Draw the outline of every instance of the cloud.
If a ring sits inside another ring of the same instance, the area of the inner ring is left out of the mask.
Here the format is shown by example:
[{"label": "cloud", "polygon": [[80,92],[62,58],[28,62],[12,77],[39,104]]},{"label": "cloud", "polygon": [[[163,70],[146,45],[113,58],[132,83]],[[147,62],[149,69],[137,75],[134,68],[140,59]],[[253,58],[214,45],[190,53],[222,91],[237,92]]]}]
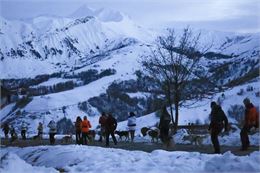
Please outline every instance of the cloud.
[{"label": "cloud", "polygon": [[230,19],[217,20],[207,21],[174,21],[166,23],[161,24],[161,27],[163,24],[163,26],[171,28],[171,27],[176,28],[182,28],[188,26],[188,25],[192,27],[193,28],[201,28],[209,30],[215,30],[232,32],[249,33],[253,33],[260,32],[260,26],[258,21],[256,20],[260,19],[255,16],[243,16],[245,17]]}]

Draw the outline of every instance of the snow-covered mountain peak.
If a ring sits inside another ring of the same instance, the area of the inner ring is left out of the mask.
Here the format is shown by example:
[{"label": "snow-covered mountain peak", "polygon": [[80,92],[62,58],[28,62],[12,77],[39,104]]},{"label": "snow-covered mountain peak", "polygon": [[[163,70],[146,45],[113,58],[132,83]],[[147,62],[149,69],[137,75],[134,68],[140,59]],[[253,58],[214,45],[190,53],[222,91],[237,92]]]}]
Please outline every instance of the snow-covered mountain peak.
[{"label": "snow-covered mountain peak", "polygon": [[57,28],[59,28],[63,27],[63,26],[68,24],[71,20],[71,19],[66,18],[62,18],[50,16],[38,16],[40,17],[33,18],[30,23],[31,23],[32,27],[37,30],[38,33],[40,33],[40,35],[44,34],[49,31],[54,30]]},{"label": "snow-covered mountain peak", "polygon": [[97,10],[96,9],[95,14],[98,18],[100,20],[104,22],[118,22],[122,21],[126,16],[127,18],[127,16],[118,11],[113,10],[105,8],[102,8]]},{"label": "snow-covered mountain peak", "polygon": [[85,4],[83,5],[76,10],[71,14],[67,17],[71,18],[75,18],[73,19],[81,18],[85,16],[94,16],[94,11],[96,11]]},{"label": "snow-covered mountain peak", "polygon": [[75,19],[84,17],[89,16],[93,16],[100,20],[100,21],[105,22],[120,22],[125,18],[129,18],[128,16],[118,11],[111,9],[105,8],[95,9],[91,8],[85,4],[86,5],[84,5],[80,7],[74,12],[70,15],[67,17]]}]

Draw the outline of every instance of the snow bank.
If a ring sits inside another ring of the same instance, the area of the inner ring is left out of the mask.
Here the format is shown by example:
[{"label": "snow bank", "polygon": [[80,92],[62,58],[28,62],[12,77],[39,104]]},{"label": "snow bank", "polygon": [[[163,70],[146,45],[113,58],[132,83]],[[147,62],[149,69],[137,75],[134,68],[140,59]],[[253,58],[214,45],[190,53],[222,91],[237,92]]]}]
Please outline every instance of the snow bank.
[{"label": "snow bank", "polygon": [[[223,155],[219,154],[212,155],[208,154],[201,154],[197,152],[170,152],[162,150],[156,150],[151,153],[148,153],[140,151],[129,151],[118,149],[95,147],[87,146],[70,145],[66,146],[49,146],[29,147],[21,149],[19,148],[3,148],[1,153],[14,153],[16,154],[27,162],[36,166],[44,166],[52,168],[61,169],[70,172],[115,172],[163,172],[218,172],[222,171],[237,172],[259,172],[260,168],[259,164],[260,160],[260,151],[254,152],[247,156],[236,156],[229,152],[224,153]],[[10,158],[5,160],[2,166],[6,171],[11,162],[15,161],[23,166],[24,165],[27,170],[28,165],[13,154],[10,154]],[[29,167],[33,169],[45,170],[41,167]]]},{"label": "snow bank", "polygon": [[17,154],[9,153],[4,154],[6,155],[1,156],[1,161],[0,172],[5,173],[5,172],[12,173],[18,173],[16,172],[23,173],[35,172],[40,173],[57,173],[58,171],[53,168],[49,168],[43,167],[33,166],[27,163],[16,155]]}]

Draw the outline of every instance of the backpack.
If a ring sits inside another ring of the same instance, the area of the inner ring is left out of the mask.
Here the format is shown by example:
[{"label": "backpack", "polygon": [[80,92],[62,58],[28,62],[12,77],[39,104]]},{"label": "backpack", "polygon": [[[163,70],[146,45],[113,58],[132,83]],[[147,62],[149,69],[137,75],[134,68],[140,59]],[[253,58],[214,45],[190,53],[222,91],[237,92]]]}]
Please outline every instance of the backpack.
[{"label": "backpack", "polygon": [[102,116],[101,116],[99,120],[99,124],[100,122],[101,126],[104,126],[106,122],[107,118],[108,117]]},{"label": "backpack", "polygon": [[260,127],[259,126],[259,114],[256,109],[257,108],[253,107],[251,108],[250,108],[247,114],[248,114],[248,122],[249,124],[254,126],[256,128]]},{"label": "backpack", "polygon": [[108,125],[109,129],[114,130],[117,128],[117,122],[115,118],[113,117],[108,117],[107,121],[109,122],[105,123]]}]

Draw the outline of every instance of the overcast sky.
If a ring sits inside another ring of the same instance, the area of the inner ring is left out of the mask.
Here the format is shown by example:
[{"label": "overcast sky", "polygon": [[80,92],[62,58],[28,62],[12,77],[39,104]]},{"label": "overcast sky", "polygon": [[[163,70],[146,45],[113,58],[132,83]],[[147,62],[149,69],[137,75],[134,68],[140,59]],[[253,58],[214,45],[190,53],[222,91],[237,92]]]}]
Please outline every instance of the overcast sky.
[{"label": "overcast sky", "polygon": [[132,19],[138,23],[149,27],[168,26],[178,26],[180,27],[188,25],[198,28],[203,28],[213,30],[243,32],[260,32],[260,13],[259,15],[260,7],[260,0],[0,0],[0,12],[2,16],[8,19],[22,19],[31,18],[39,15],[46,14],[62,16],[67,16],[72,13],[84,4],[92,8],[107,8],[120,11],[129,15]]}]

